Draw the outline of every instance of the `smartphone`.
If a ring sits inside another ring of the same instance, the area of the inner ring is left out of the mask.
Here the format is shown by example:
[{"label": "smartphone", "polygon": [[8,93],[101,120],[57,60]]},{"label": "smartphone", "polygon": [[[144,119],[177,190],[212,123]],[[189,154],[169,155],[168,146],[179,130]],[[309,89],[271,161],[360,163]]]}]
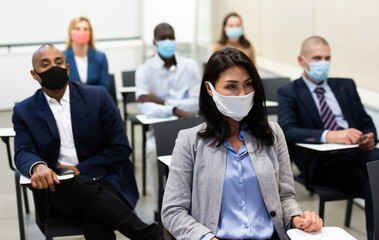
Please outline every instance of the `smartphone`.
[{"label": "smartphone", "polygon": [[60,168],[56,169],[56,174],[59,175],[63,175],[74,174],[74,171],[68,168],[64,167],[62,168]]}]

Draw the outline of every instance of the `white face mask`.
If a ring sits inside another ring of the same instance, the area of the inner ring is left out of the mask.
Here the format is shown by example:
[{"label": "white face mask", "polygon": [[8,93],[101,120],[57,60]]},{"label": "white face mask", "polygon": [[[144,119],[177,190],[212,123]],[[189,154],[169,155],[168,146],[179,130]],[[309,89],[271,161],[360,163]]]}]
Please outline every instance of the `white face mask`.
[{"label": "white face mask", "polygon": [[241,121],[244,117],[248,115],[249,112],[253,106],[254,102],[254,99],[253,99],[255,91],[252,92],[247,95],[243,96],[225,96],[221,95],[218,93],[216,91],[210,82],[209,81],[209,85],[211,89],[213,96],[213,101],[214,101],[217,108],[223,115],[231,118],[235,120],[236,121]]}]

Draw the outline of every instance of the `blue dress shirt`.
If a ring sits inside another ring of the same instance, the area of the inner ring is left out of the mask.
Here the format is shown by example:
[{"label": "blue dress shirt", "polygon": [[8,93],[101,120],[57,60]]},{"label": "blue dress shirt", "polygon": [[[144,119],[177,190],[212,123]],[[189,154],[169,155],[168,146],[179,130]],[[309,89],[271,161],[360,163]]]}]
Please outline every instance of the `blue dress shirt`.
[{"label": "blue dress shirt", "polygon": [[[224,145],[227,149],[226,168],[224,182],[220,217],[218,227],[217,238],[244,239],[270,239],[274,231],[274,227],[265,205],[254,168],[247,149],[245,145],[241,146],[237,153],[233,148],[229,142],[225,140]],[[210,239],[215,236],[211,232],[201,238],[204,240]],[[239,137],[241,141],[244,141],[243,136],[248,132],[241,130]]]},{"label": "blue dress shirt", "polygon": [[[327,83],[327,80],[323,81],[322,85],[317,85],[310,81],[306,79],[303,74],[302,78],[309,90],[310,91],[320,115],[321,117],[321,113],[319,101],[315,92],[316,87],[323,87],[325,90],[324,96],[327,104],[335,116],[336,121],[338,125],[339,126],[345,129],[349,128],[349,127],[348,123],[343,114],[340,106],[333,92],[330,87]],[[324,143],[326,142],[326,138],[327,132],[330,130],[325,130],[322,135],[320,140]]]}]

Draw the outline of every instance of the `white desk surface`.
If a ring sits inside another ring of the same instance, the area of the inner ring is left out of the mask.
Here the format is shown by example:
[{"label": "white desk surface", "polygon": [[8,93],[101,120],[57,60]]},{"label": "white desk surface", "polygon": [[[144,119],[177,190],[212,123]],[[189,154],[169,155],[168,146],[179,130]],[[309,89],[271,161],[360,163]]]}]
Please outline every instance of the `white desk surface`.
[{"label": "white desk surface", "polygon": [[135,117],[143,124],[152,124],[162,122],[177,120],[179,118],[176,116],[174,116],[162,118],[152,117],[140,114]]},{"label": "white desk surface", "polygon": [[[31,179],[28,177],[22,174],[20,174],[20,185],[30,185],[31,183]],[[72,179],[74,176],[74,174],[69,174],[65,175],[57,175],[59,181],[63,181],[65,180]]]},{"label": "white desk surface", "polygon": [[168,166],[170,166],[172,155],[166,155],[164,156],[159,156],[157,157],[159,161],[160,161],[162,162]]},{"label": "white desk surface", "polygon": [[266,107],[277,107],[278,106],[278,102],[272,101],[267,100],[266,103]]},{"label": "white desk surface", "polygon": [[119,90],[120,93],[132,93],[136,91],[136,87],[121,87]]},{"label": "white desk surface", "polygon": [[15,130],[14,132],[13,128],[0,128],[0,137],[14,137],[15,135]]},{"label": "white desk surface", "polygon": [[341,150],[346,149],[355,148],[359,146],[358,144],[350,145],[341,144],[333,143],[312,144],[298,143],[296,143],[296,146],[298,146],[314,150],[319,151],[326,151]]},{"label": "white desk surface", "polygon": [[291,240],[334,240],[338,239],[349,240],[358,240],[351,235],[341,228],[337,227],[323,227],[321,231],[317,232],[308,233],[298,229],[291,229],[287,231],[287,233]]}]

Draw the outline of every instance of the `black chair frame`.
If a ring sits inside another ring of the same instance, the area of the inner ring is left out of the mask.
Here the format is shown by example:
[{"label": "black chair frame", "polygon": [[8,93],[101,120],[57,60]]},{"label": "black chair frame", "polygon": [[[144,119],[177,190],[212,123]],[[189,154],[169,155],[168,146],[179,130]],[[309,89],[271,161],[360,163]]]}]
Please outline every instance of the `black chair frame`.
[{"label": "black chair frame", "polygon": [[305,187],[311,194],[316,193],[319,197],[319,214],[320,218],[324,219],[325,205],[326,202],[331,201],[347,200],[346,211],[345,215],[344,226],[350,227],[351,218],[353,202],[354,198],[357,198],[358,196],[351,195],[334,188],[326,186],[312,184],[308,175],[308,171],[310,163],[310,160],[314,158],[317,152],[318,151],[308,149],[308,150],[304,152],[303,161],[304,159],[304,167],[302,171],[303,176],[295,176],[294,179]]}]

